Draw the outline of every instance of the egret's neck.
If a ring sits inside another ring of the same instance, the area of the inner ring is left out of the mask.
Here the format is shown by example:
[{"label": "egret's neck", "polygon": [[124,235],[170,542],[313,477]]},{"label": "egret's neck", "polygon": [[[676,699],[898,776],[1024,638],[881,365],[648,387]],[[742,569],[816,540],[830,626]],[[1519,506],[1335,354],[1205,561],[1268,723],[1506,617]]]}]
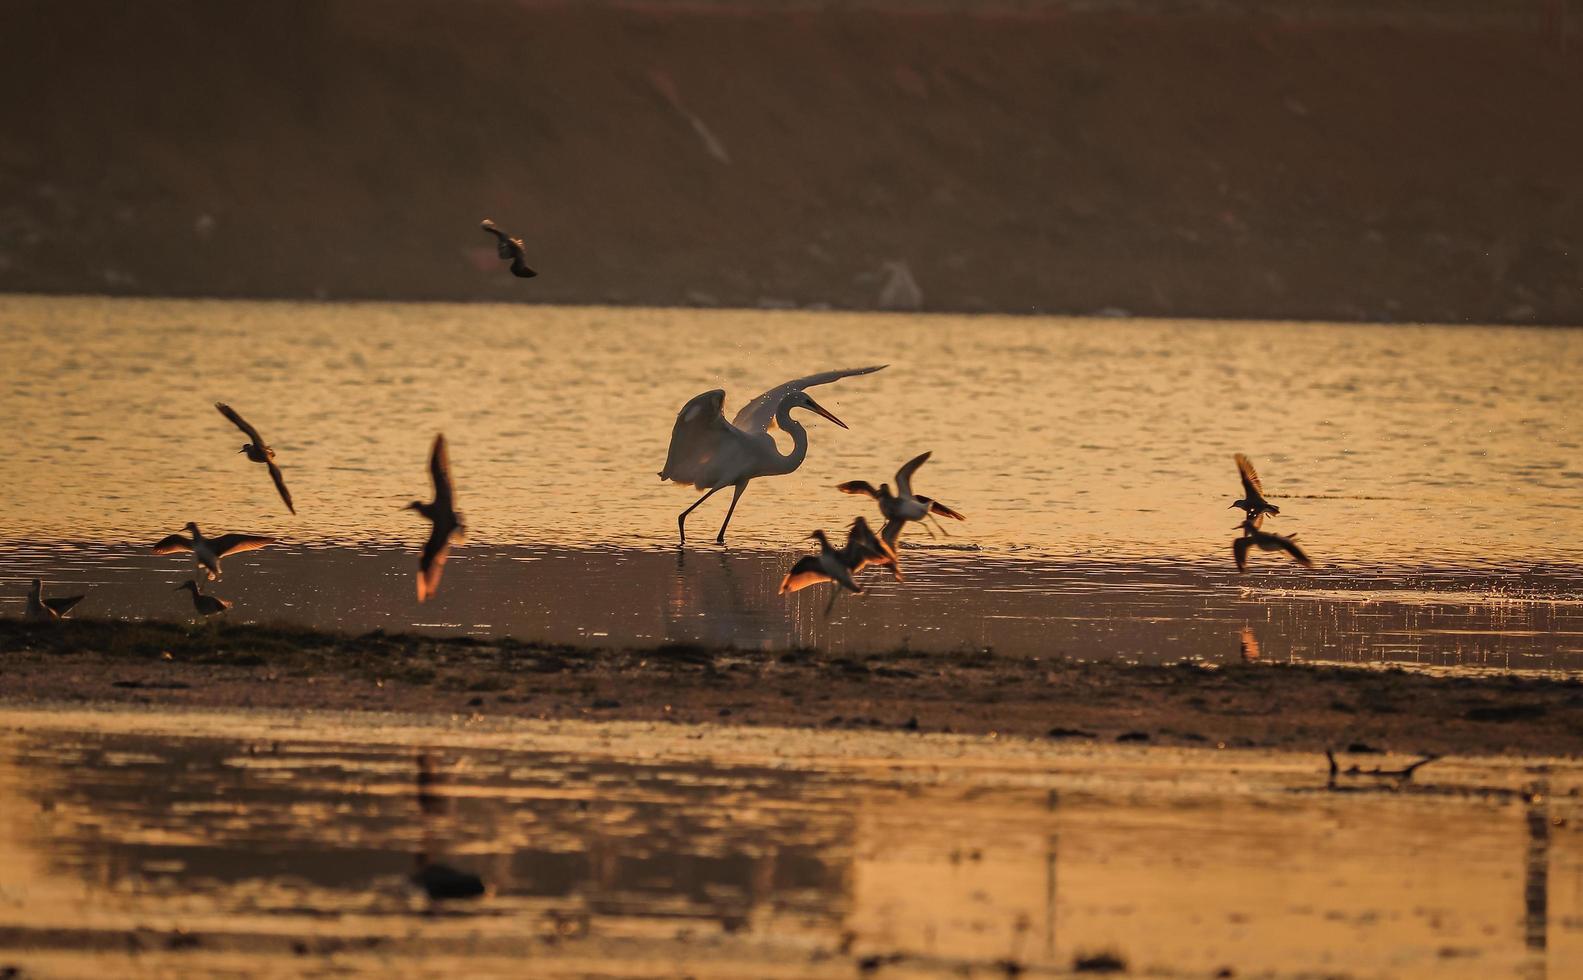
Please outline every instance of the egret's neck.
[{"label": "egret's neck", "polygon": [[783,403],[777,412],[775,419],[778,426],[793,438],[793,447],[790,453],[780,456],[780,463],[775,472],[784,474],[795,471],[804,461],[808,447],[807,433],[803,426],[792,418],[790,412],[791,406]]}]

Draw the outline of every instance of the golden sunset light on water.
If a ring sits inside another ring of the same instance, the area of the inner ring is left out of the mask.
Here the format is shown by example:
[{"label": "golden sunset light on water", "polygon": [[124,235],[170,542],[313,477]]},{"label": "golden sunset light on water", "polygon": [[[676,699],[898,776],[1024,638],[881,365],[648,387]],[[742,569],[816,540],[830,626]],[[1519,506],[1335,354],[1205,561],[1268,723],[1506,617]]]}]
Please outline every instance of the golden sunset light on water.
[{"label": "golden sunset light on water", "polygon": [[1583,723],[1583,456],[1577,383],[1583,363],[1583,58],[1578,1],[1118,0],[705,0],[694,2],[353,0],[257,5],[0,2],[9,43],[0,170],[0,939],[0,980],[87,976],[1200,977],[1561,977],[1583,962]]}]

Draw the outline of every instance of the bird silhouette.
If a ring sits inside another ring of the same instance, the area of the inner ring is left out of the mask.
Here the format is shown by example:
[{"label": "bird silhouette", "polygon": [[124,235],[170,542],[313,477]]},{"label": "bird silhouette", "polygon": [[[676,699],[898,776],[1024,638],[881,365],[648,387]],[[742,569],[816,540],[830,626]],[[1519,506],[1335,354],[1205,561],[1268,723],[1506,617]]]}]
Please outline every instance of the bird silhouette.
[{"label": "bird silhouette", "polygon": [[413,500],[404,509],[414,510],[433,524],[421,552],[417,582],[417,598],[420,603],[432,598],[437,592],[453,535],[466,534],[462,516],[454,510],[454,494],[447,446],[444,435],[436,435],[431,451],[429,467],[434,493],[434,500],[429,503]]},{"label": "bird silhouette", "polygon": [[221,573],[220,559],[231,554],[262,548],[277,541],[272,537],[236,533],[223,535],[215,538],[204,538],[195,522],[188,522],[185,526],[191,534],[191,539],[175,533],[170,535],[153,545],[153,553],[162,555],[183,552],[193,552],[195,568],[202,568],[211,582],[218,579]]},{"label": "bird silhouette", "polygon": [[[881,484],[878,489],[866,481],[851,481],[837,485],[837,489],[846,493],[870,496],[878,502],[881,513],[887,519],[879,534],[894,558],[900,533],[907,522],[922,521],[935,515],[966,521],[965,515],[929,497],[915,494],[911,484],[913,474],[931,457],[931,452],[925,452],[905,463],[896,473],[897,491],[893,494],[888,484]],[[900,580],[901,574],[898,561],[893,566],[893,574]]]},{"label": "bird silhouette", "polygon": [[263,463],[267,466],[269,474],[281,498],[294,516],[295,510],[291,495],[285,484],[281,471],[275,462],[275,451],[266,444],[256,429],[227,404],[216,401],[215,407],[247,436],[251,442],[243,445],[239,452],[246,455],[250,461]]},{"label": "bird silhouette", "polygon": [[1312,567],[1312,561],[1294,541],[1296,535],[1286,536],[1260,530],[1263,519],[1262,515],[1257,517],[1248,517],[1238,527],[1244,532],[1242,537],[1235,539],[1233,543],[1233,552],[1239,572],[1246,570],[1246,561],[1249,550],[1255,548],[1262,551],[1286,551],[1300,564],[1306,567]]},{"label": "bird silhouette", "polygon": [[808,587],[833,581],[839,588],[832,594],[830,603],[826,608],[827,615],[842,589],[859,595],[864,591],[854,577],[867,564],[881,564],[894,559],[864,519],[859,517],[852,524],[844,547],[836,548],[822,529],[815,531],[809,536],[820,544],[820,553],[799,558],[784,578],[779,589],[780,594],[794,593]]},{"label": "bird silhouette", "polygon": [[1259,518],[1264,514],[1278,515],[1280,511],[1279,507],[1271,504],[1264,498],[1260,479],[1251,462],[1245,455],[1239,453],[1234,455],[1243,488],[1243,498],[1232,503],[1229,508],[1242,508],[1250,519]]},{"label": "bird silhouette", "polygon": [[66,617],[73,608],[84,599],[84,595],[45,599],[42,595],[42,581],[36,577],[31,583],[25,609],[25,620],[38,622],[55,621]]},{"label": "bird silhouette", "polygon": [[210,595],[202,593],[196,581],[189,580],[175,587],[174,591],[186,590],[190,591],[194,608],[199,619],[205,619],[222,614],[234,606],[232,602]]},{"label": "bird silhouette", "polygon": [[538,274],[524,263],[525,245],[522,239],[509,236],[498,228],[492,220],[486,218],[481,223],[481,228],[496,239],[498,257],[511,261],[510,271],[516,276],[522,278],[532,278]]},{"label": "bird silhouette", "polygon": [[[677,517],[681,543],[685,545],[685,520],[690,513],[720,489],[734,487],[731,504],[715,540],[721,544],[739,498],[753,478],[791,473],[800,467],[809,447],[806,429],[789,414],[795,409],[807,409],[847,429],[846,424],[814,401],[803,389],[881,370],[885,365],[826,372],[790,381],[766,391],[743,407],[729,424],[723,415],[724,389],[717,389],[697,395],[683,406],[674,425],[666,461],[659,478],[707,491]],[[791,453],[783,455],[769,431],[772,424],[789,433],[794,441]]]}]

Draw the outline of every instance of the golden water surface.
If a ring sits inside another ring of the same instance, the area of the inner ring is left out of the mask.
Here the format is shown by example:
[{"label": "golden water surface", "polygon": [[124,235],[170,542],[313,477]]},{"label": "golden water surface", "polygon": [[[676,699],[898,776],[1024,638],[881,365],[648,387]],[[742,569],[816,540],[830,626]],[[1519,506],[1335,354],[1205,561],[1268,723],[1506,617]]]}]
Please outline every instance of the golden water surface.
[{"label": "golden water surface", "polygon": [[[749,646],[915,644],[1167,659],[1234,654],[1242,626],[1255,626],[1277,657],[1571,668],[1583,657],[1583,444],[1577,408],[1583,333],[1569,329],[1232,323],[425,304],[334,304],[0,297],[0,486],[0,612],[17,611],[29,577],[91,590],[80,615],[173,617],[189,611],[172,587],[190,572],[183,557],[151,558],[146,546],[192,519],[211,532],[248,531],[281,537],[277,547],[232,558],[216,593],[239,602],[234,617],[331,627],[513,632],[527,637],[634,641],[698,639]],[[804,412],[812,449],[797,473],[754,481],[736,512],[725,550],[712,543],[726,494],[694,513],[689,550],[675,550],[675,517],[697,494],[657,480],[676,410],[698,391],[725,387],[728,413],[768,386],[814,371],[879,363],[889,368],[812,392],[852,427],[845,431]],[[870,572],[871,594],[824,613],[822,589],[780,598],[776,586],[814,528],[838,529],[873,505],[832,488],[845,479],[889,480],[902,460],[932,450],[916,485],[969,515],[943,538],[915,525],[905,538],[906,584]],[[426,448],[444,431],[470,536],[455,552],[437,603],[413,603],[411,567],[424,527],[402,504],[427,495]],[[1298,535],[1317,565],[1304,572],[1281,555],[1255,554],[1250,573],[1238,576],[1230,559],[1238,450],[1252,456],[1282,513],[1266,526]],[[244,439],[211,406],[233,403],[276,448],[300,514],[287,515],[262,468],[235,454]]]}]

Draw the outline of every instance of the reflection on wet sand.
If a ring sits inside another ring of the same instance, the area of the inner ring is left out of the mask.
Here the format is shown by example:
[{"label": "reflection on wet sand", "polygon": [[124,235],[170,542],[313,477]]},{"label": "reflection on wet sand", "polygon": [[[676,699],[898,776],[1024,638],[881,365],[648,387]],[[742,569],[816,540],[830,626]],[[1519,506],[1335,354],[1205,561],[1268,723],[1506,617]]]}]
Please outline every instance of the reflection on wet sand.
[{"label": "reflection on wet sand", "polygon": [[[396,971],[506,973],[530,960],[547,975],[850,976],[866,962],[917,977],[1019,969],[1045,976],[1088,956],[1115,956],[1136,974],[1300,976],[1315,968],[1348,976],[1560,977],[1583,951],[1583,846],[1575,828],[1583,767],[1549,762],[1539,783],[1518,763],[1441,760],[1408,781],[1326,793],[1323,761],[1270,753],[1136,751],[941,737],[581,725],[415,727],[399,718],[351,723],[334,716],[248,715],[249,738],[236,737],[236,715],[68,714],[0,713],[0,859],[0,960],[43,974],[226,970],[257,976],[313,961],[351,976]],[[487,881],[487,895],[434,901],[410,885],[413,856]]]},{"label": "reflection on wet sand", "polygon": [[[298,549],[278,547],[232,557],[243,566],[211,591],[236,603],[229,619],[347,631],[460,633],[578,644],[647,646],[679,642],[769,651],[812,646],[834,651],[993,649],[1003,654],[1151,662],[1226,661],[1244,657],[1250,633],[1260,659],[1503,669],[1573,669],[1583,666],[1583,577],[1570,572],[1421,569],[1406,576],[1379,569],[1270,570],[1244,576],[1221,564],[1010,559],[940,549],[904,548],[908,577],[904,587],[871,571],[863,596],[850,596],[826,619],[826,598],[812,589],[786,596],[776,594],[793,552],[469,546],[450,559],[446,590],[420,608],[411,601],[411,553],[369,547]],[[92,588],[77,617],[184,619],[192,604],[170,587],[185,578],[187,562],[97,545],[30,547],[0,545],[0,615],[21,615],[28,579],[44,573],[62,589]]]}]

